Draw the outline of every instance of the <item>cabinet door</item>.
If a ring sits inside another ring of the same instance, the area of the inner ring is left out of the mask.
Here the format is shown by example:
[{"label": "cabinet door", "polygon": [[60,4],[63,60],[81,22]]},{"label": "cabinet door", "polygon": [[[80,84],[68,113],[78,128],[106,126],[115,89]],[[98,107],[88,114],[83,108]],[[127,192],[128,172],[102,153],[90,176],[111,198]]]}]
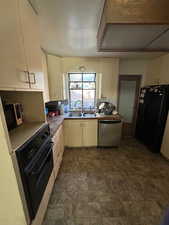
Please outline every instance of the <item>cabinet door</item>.
[{"label": "cabinet door", "polygon": [[49,80],[49,85],[50,89],[49,90],[50,92],[50,96],[51,100],[60,100],[64,99],[63,92],[63,78],[61,62],[61,58],[56,56],[48,55],[48,68],[49,74],[48,72]]},{"label": "cabinet door", "polygon": [[47,60],[46,55],[42,50],[42,66],[44,77],[44,102],[48,102],[50,100],[49,95],[49,86],[48,79],[48,75]]},{"label": "cabinet door", "polygon": [[83,121],[83,146],[87,147],[96,146],[97,146],[97,137],[98,125],[98,121],[96,120],[85,120],[87,121]]},{"label": "cabinet door", "polygon": [[23,38],[21,30],[19,14],[18,0],[4,0],[6,1],[1,1],[0,13],[1,17],[0,24],[0,88],[10,89],[11,88],[18,89],[24,89],[29,88],[28,77],[28,73],[23,71],[27,71],[26,61],[23,44]]},{"label": "cabinet door", "polygon": [[54,172],[55,178],[56,178],[61,164],[64,150],[63,135],[63,126],[60,126],[60,127],[53,138],[54,145],[53,148],[53,154],[54,168]]},{"label": "cabinet door", "polygon": [[82,125],[81,120],[66,120],[64,123],[64,128],[65,146],[72,147],[82,147]]},{"label": "cabinet door", "polygon": [[65,120],[64,123],[64,144],[65,146],[69,146],[69,128],[70,130],[69,125],[69,120]]},{"label": "cabinet door", "polygon": [[38,21],[38,17],[35,13],[28,1],[29,0],[19,0],[20,4],[20,15],[23,37],[24,41],[25,53],[27,61],[28,70],[30,74],[30,87],[34,89],[43,89],[43,83],[42,62],[42,58],[40,46],[40,33]]}]

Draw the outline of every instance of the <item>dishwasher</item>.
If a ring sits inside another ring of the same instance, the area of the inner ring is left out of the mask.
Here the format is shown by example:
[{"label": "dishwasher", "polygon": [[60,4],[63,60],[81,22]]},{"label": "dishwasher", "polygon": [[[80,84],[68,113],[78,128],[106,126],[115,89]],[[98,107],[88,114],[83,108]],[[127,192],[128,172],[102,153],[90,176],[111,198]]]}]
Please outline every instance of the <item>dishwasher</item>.
[{"label": "dishwasher", "polygon": [[120,120],[99,120],[98,138],[98,147],[118,147],[120,143],[122,134],[122,121]]}]

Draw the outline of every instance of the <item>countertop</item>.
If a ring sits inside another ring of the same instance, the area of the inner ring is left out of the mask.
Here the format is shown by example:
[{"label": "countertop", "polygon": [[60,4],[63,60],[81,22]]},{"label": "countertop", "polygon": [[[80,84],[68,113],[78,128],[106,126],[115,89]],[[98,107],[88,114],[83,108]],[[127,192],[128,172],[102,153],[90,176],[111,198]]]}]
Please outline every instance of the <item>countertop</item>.
[{"label": "countertop", "polygon": [[45,125],[45,122],[33,122],[29,123],[25,123],[16,129],[14,129],[11,131],[9,133],[11,144],[12,150],[15,151],[20,147],[28,140],[44,125]]},{"label": "countertop", "polygon": [[64,120],[64,116],[63,115],[59,115],[61,116],[49,117],[48,116],[47,121],[49,125],[52,137],[53,135],[54,137],[54,135],[57,131],[60,126],[63,122]]},{"label": "countertop", "polygon": [[56,133],[58,129],[65,119],[66,120],[84,120],[88,119],[87,120],[91,119],[104,120],[120,120],[123,118],[119,115],[98,115],[94,116],[94,115],[79,117],[80,116],[70,116],[67,114],[63,115],[52,117],[48,117],[47,119],[47,123],[48,121],[50,128],[52,137],[55,133]]}]

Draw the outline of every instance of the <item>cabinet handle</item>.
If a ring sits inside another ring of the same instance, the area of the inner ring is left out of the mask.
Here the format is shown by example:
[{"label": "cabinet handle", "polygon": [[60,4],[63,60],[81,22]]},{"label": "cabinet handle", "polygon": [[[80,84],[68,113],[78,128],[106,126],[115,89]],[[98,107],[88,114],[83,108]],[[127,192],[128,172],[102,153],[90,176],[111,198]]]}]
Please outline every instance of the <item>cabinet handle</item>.
[{"label": "cabinet handle", "polygon": [[30,78],[29,81],[30,79],[30,84],[36,84],[36,77],[35,73],[29,73],[29,77],[30,76],[32,75],[33,77],[33,81],[32,83]]},{"label": "cabinet handle", "polygon": [[28,83],[29,85],[30,81],[29,76],[29,71],[22,71],[20,72],[25,73],[26,77],[26,81],[24,81],[24,83]]}]

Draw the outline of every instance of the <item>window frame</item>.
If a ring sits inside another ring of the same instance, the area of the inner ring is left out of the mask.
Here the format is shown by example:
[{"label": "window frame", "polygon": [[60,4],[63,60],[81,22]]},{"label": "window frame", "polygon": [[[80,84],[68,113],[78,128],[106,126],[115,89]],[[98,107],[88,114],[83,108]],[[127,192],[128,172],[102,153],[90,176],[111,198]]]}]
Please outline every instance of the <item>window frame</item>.
[{"label": "window frame", "polygon": [[[97,85],[96,80],[96,72],[71,72],[69,73],[68,74],[68,89],[69,103],[69,107],[70,111],[87,111],[94,110],[96,106],[96,89]],[[73,109],[71,106],[71,90],[82,90],[82,105],[81,109]],[[90,109],[88,109],[84,108],[83,101],[84,103],[83,95],[83,91],[85,90],[94,90],[94,107]],[[81,74],[82,76],[82,81],[71,81],[70,79],[70,75],[73,74]],[[85,74],[94,74],[95,79],[93,80],[95,81],[84,81],[83,79],[83,75]],[[70,83],[82,83],[82,88],[80,89],[71,89],[70,87]],[[83,87],[83,83],[95,83],[95,88],[93,89],[94,88],[90,89],[84,89]]]}]

